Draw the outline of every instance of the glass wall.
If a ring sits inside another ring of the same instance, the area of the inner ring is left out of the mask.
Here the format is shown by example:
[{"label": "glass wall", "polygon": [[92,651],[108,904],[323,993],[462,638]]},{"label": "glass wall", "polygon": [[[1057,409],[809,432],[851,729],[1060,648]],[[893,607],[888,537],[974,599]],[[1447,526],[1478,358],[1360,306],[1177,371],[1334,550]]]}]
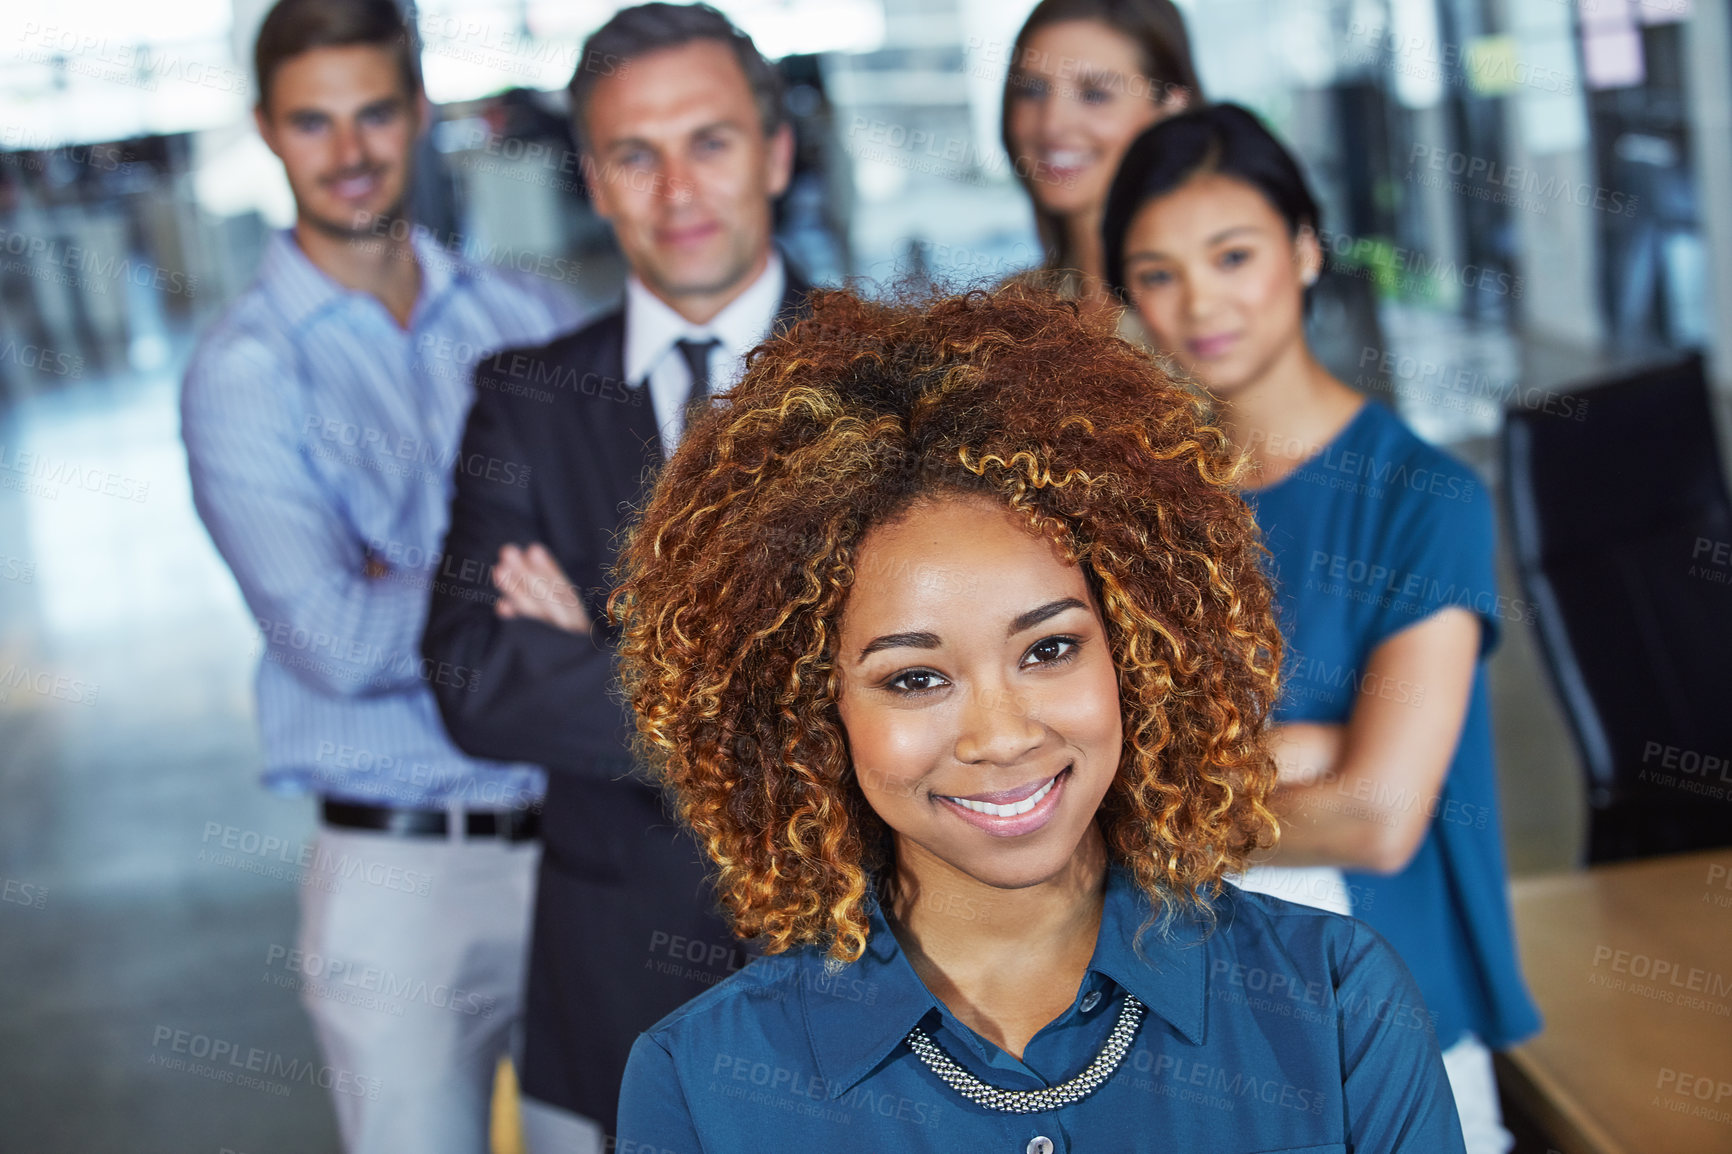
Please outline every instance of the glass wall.
[{"label": "glass wall", "polygon": [[[1692,160],[1702,147],[1688,73],[1691,26],[1710,15],[1682,0],[1191,0],[1184,4],[1208,95],[1243,102],[1266,116],[1303,156],[1321,195],[1332,271],[1312,325],[1333,367],[1368,390],[1389,392],[1426,434],[1450,441],[1490,433],[1536,369],[1531,350],[1554,350],[1552,376],[1712,340],[1711,248]],[[6,329],[54,348],[86,347],[97,362],[148,365],[249,276],[264,228],[287,224],[292,207],[278,168],[251,130],[248,52],[263,0],[202,0],[152,12],[103,0],[10,8],[0,19],[0,227],[7,229]],[[997,138],[998,104],[1012,39],[1032,0],[765,0],[723,6],[784,64],[801,141],[799,178],[781,210],[785,243],[816,278],[928,276],[990,282],[1041,260],[1030,214]],[[598,303],[615,294],[620,271],[605,231],[588,214],[564,116],[563,91],[583,38],[618,5],[544,0],[426,0],[419,12],[426,80],[440,121],[429,138],[417,208],[424,225],[481,259],[525,265],[551,253],[573,290]],[[1439,395],[1437,381],[1473,382]]]},{"label": "glass wall", "polygon": [[[259,960],[294,947],[297,871],[260,872],[214,854],[226,830],[308,845],[315,818],[257,788],[262,756],[252,696],[259,631],[192,507],[178,417],[179,379],[194,338],[252,277],[269,230],[290,224],[294,207],[280,167],[252,127],[251,43],[270,0],[7,0],[0,4],[0,746],[0,982],[27,993],[0,1001],[0,1145],[33,1150],[333,1150],[330,1103],[310,1084],[280,1099],[149,1066],[159,1030],[192,1030],[304,1061],[318,1053],[296,994]],[[1392,401],[1423,436],[1449,444],[1496,489],[1495,435],[1510,410],[1555,407],[1561,388],[1627,363],[1706,344],[1732,397],[1732,4],[1718,0],[1182,0],[1208,96],[1249,104],[1296,147],[1320,195],[1330,267],[1308,322],[1317,348],[1342,379]],[[999,103],[1015,34],[1035,0],[721,0],[782,68],[798,139],[795,180],[778,209],[778,232],[789,255],[818,283],[995,282],[1043,261],[1028,200],[998,142]],[[584,37],[620,6],[615,0],[422,0],[418,16],[434,122],[421,148],[412,216],[420,227],[479,261],[546,278],[595,311],[619,295],[624,270],[608,230],[590,208],[563,98]],[[1511,622],[1489,662],[1507,845],[1516,874],[1566,867],[1580,842],[1583,775],[1528,629]],[[1704,558],[1724,555],[1723,534],[1694,543]]]}]

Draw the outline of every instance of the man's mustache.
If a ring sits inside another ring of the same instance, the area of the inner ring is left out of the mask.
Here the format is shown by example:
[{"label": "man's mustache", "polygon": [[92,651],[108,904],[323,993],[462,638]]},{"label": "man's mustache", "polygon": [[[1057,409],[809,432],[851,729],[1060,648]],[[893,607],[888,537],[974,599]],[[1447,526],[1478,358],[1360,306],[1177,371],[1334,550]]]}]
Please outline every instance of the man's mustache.
[{"label": "man's mustache", "polygon": [[326,175],[320,178],[322,183],[332,184],[363,177],[376,177],[383,174],[386,170],[385,165],[375,164],[369,164],[354,167]]}]

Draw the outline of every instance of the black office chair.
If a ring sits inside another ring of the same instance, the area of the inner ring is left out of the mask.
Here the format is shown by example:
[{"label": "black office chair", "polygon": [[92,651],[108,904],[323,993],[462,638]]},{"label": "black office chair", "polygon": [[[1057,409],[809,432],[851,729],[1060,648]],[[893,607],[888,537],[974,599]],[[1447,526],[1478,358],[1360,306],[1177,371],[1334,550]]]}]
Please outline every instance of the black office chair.
[{"label": "black office chair", "polygon": [[1732,509],[1716,446],[1703,363],[1700,355],[1580,390],[1571,401],[1587,403],[1580,419],[1561,402],[1553,414],[1528,409],[1509,413],[1503,440],[1506,503],[1520,578],[1534,611],[1542,648],[1580,750],[1588,779],[1588,861],[1604,862],[1732,844]]}]

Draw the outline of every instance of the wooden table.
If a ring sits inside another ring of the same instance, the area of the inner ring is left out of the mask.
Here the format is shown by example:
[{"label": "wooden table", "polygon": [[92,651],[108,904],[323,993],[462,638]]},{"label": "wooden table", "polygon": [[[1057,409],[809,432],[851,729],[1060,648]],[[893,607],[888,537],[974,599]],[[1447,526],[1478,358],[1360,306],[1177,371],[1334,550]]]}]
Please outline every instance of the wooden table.
[{"label": "wooden table", "polygon": [[1732,1151],[1732,850],[1718,850],[1518,880],[1512,886],[1514,914],[1525,975],[1546,1020],[1543,1034],[1499,1058],[1499,1079],[1511,1104],[1541,1128],[1564,1154],[1727,1154]]}]

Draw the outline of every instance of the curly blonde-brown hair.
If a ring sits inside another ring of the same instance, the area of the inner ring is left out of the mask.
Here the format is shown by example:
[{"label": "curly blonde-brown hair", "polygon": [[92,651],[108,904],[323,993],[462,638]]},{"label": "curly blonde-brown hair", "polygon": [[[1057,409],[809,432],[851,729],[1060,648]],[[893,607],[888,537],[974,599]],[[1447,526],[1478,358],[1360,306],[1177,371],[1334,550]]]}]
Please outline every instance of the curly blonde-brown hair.
[{"label": "curly blonde-brown hair", "polygon": [[888,833],[854,780],[838,706],[837,636],[862,537],[923,494],[988,493],[1018,512],[1084,570],[1098,601],[1117,670],[1125,737],[1119,768],[1097,816],[1112,859],[1128,868],[1160,912],[1209,903],[1224,873],[1243,868],[1249,851],[1276,838],[1265,718],[1275,699],[1281,644],[1253,517],[1234,489],[1238,461],[1200,401],[1101,320],[1036,289],[1018,285],[913,304],[873,303],[844,292],[815,293],[811,317],[754,350],[742,383],[692,426],[664,470],[621,555],[612,611],[621,628],[622,675],[646,758],[715,865],[719,895],[737,931],[771,954],[813,943],[844,963],[862,955],[869,930],[868,882],[891,855]]}]

